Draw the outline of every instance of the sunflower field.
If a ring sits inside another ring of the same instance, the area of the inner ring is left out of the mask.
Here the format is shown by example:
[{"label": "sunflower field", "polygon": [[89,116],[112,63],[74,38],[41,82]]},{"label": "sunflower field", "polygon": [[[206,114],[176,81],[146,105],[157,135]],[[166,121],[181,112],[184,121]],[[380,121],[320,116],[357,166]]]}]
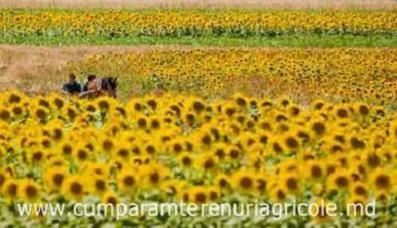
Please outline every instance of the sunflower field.
[{"label": "sunflower field", "polygon": [[140,217],[117,220],[120,225],[191,225],[216,224],[243,226],[259,226],[287,224],[294,225],[303,223],[344,225],[351,224],[358,226],[374,224],[395,225],[393,215],[395,206],[397,125],[396,113],[381,106],[374,106],[363,103],[333,103],[317,100],[305,107],[284,96],[276,100],[252,98],[237,94],[225,99],[208,101],[198,97],[173,94],[165,94],[161,97],[146,96],[122,102],[105,97],[94,100],[67,98],[57,94],[44,97],[29,97],[18,91],[9,91],[0,94],[0,144],[1,164],[0,179],[2,219],[7,218],[2,225],[11,224],[41,223],[49,225],[55,223],[80,225],[89,224],[105,224],[113,219],[106,217],[94,220],[87,218],[74,219],[70,217],[31,216],[20,218],[15,211],[15,204],[19,202],[60,202],[72,205],[78,202],[104,202],[114,204],[122,202],[189,202],[200,204],[211,202],[229,202],[240,203],[260,200],[268,202],[311,201],[326,200],[341,206],[351,202],[364,204],[372,199],[377,199],[377,216],[371,220],[364,216],[331,218],[325,214],[315,217],[287,217],[281,220],[249,217],[243,219],[227,218],[222,219],[186,217]]},{"label": "sunflower field", "polygon": [[329,100],[338,101],[363,101],[390,106],[394,106],[397,97],[397,50],[384,48],[351,49],[347,48],[333,49],[284,49],[254,48],[246,49],[237,48],[231,49],[155,50],[151,50],[143,53],[137,52],[107,52],[88,55],[84,59],[68,63],[65,70],[82,76],[91,73],[102,75],[117,75],[125,82],[120,94],[129,94],[132,88],[138,90],[143,95],[160,86],[166,90],[187,94],[204,95],[210,97],[226,97],[239,92],[252,96],[265,96],[274,97],[285,95],[298,98],[303,101],[312,101],[319,97]]},{"label": "sunflower field", "polygon": [[105,37],[122,37],[135,35],[142,36],[200,36],[204,35],[219,36],[223,35],[240,37],[255,36],[271,37],[286,34],[348,34],[359,35],[382,34],[395,37],[397,30],[397,13],[393,11],[304,11],[282,10],[269,11],[243,10],[217,10],[213,11],[199,10],[155,10],[133,11],[123,10],[119,11],[101,10],[94,11],[84,10],[28,10],[2,9],[0,13],[0,28],[2,36],[10,36],[16,39],[31,35],[50,37],[85,36],[95,35]]},{"label": "sunflower field", "polygon": [[[275,9],[231,8],[207,9],[191,8],[169,9],[162,0],[159,8],[134,9],[78,8],[0,8],[0,227],[286,227],[397,227],[397,10],[393,9],[358,9],[346,7],[327,9]],[[186,216],[179,214],[151,214],[148,208],[133,216],[107,214],[107,209],[132,204],[173,204],[246,206],[264,203],[274,211],[278,204],[288,205],[283,216],[261,216],[254,212],[210,215],[211,208],[201,208],[201,216]],[[302,213],[295,206],[302,204],[318,205],[318,213]],[[105,204],[105,208],[84,208],[84,213],[75,213],[76,206]],[[337,215],[324,211],[324,204],[335,204]],[[365,207],[365,213],[350,213],[351,207]],[[90,81],[93,75],[117,80]],[[98,98],[82,98],[87,90]],[[54,211],[41,205],[63,206]],[[118,99],[103,95],[110,90]]]}]

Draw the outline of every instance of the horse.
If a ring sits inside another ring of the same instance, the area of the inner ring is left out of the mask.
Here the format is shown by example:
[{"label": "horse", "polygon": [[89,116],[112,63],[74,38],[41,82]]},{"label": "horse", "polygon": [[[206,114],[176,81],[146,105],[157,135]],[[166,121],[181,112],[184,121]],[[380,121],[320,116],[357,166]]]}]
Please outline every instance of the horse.
[{"label": "horse", "polygon": [[118,79],[119,78],[113,77],[105,77],[101,79],[101,91],[107,92],[109,95],[110,96],[114,98],[117,98]]},{"label": "horse", "polygon": [[114,98],[117,98],[118,78],[114,77],[106,77],[98,78],[93,75],[89,75],[91,76],[88,76],[87,80],[83,87],[83,92],[78,95],[82,98],[88,97],[90,98],[94,98],[98,97],[102,95],[107,95]]}]

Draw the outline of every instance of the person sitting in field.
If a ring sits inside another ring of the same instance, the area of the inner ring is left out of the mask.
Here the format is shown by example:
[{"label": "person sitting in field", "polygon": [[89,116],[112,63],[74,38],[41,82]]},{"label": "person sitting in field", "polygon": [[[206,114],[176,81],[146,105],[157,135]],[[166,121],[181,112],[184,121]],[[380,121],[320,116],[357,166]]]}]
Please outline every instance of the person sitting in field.
[{"label": "person sitting in field", "polygon": [[79,97],[84,98],[95,98],[107,93],[108,95],[113,97],[116,98],[117,90],[117,78],[111,77],[97,78],[96,75],[88,75],[85,83],[83,87],[83,91],[79,94]]},{"label": "person sitting in field", "polygon": [[79,94],[81,91],[81,86],[76,80],[76,76],[72,73],[70,74],[69,75],[69,81],[67,83],[63,84],[62,90],[64,91],[62,92],[72,95]]},{"label": "person sitting in field", "polygon": [[84,98],[90,98],[94,97],[99,96],[100,90],[99,82],[96,76],[97,75],[90,74],[92,75],[88,75],[85,82],[83,86],[82,92],[79,95],[79,97]]}]

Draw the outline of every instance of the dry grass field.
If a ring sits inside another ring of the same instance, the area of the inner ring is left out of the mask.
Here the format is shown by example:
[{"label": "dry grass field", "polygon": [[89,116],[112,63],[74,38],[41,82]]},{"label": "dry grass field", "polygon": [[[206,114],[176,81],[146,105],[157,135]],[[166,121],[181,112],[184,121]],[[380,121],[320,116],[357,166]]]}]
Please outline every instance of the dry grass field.
[{"label": "dry grass field", "polygon": [[334,9],[347,8],[378,9],[384,9],[397,8],[397,2],[392,0],[317,0],[269,0],[265,1],[257,0],[247,0],[243,1],[237,0],[157,0],[150,0],[146,1],[142,0],[62,0],[0,0],[0,7],[17,7],[24,8],[28,7],[37,8],[51,7],[58,8],[104,8],[238,8],[242,7],[247,8],[280,8],[303,9],[332,8]]},{"label": "dry grass field", "polygon": [[[133,51],[138,52],[143,52],[147,50],[166,48],[171,49],[176,47],[170,46],[165,47],[157,46],[102,46],[98,47],[92,46],[79,46],[52,48],[33,46],[22,46],[2,45],[0,48],[0,90],[16,87],[31,92],[36,93],[39,91],[46,91],[53,90],[60,86],[62,81],[66,80],[68,72],[63,72],[64,67],[69,61],[82,59],[87,55],[95,53],[110,51],[115,52]],[[177,48],[185,48],[181,46]],[[40,83],[37,83],[39,79]]]}]

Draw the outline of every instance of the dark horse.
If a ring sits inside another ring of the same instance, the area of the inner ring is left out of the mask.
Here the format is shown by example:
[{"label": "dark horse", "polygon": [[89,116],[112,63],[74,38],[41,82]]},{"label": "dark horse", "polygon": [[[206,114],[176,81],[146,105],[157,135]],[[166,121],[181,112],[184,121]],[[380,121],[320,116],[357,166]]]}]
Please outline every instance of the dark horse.
[{"label": "dark horse", "polygon": [[86,82],[83,87],[83,91],[84,92],[80,93],[80,97],[86,97],[93,98],[98,97],[102,95],[107,95],[112,97],[115,98],[117,97],[118,79],[115,77],[106,77],[98,78],[94,75],[89,75]]},{"label": "dark horse", "polygon": [[108,93],[111,96],[115,98],[117,97],[118,79],[119,78],[111,77],[105,77],[101,79],[101,90]]}]

